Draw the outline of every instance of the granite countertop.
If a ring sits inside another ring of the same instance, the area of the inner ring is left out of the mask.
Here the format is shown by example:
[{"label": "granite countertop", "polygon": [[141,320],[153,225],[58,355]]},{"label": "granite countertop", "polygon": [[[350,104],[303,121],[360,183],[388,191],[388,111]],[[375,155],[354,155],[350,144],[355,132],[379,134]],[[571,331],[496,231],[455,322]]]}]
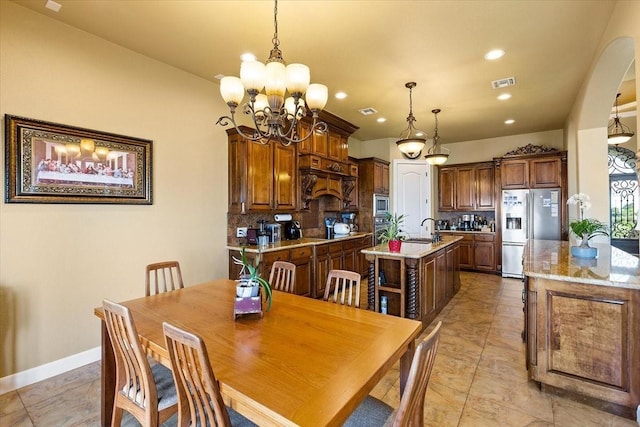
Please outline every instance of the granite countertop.
[{"label": "granite countertop", "polygon": [[404,242],[402,243],[400,252],[390,252],[387,243],[382,244],[369,248],[361,250],[362,253],[370,255],[375,255],[402,258],[414,258],[418,259],[437,251],[464,238],[457,236],[443,235],[441,242],[435,243],[410,243]]},{"label": "granite countertop", "polygon": [[368,236],[372,236],[373,233],[369,232],[358,232],[351,234],[342,236],[331,239],[315,238],[303,238],[295,240],[283,240],[277,243],[271,244],[261,247],[257,245],[233,245],[229,244],[225,247],[230,250],[236,250],[240,251],[244,246],[246,252],[252,253],[265,252],[269,252],[306,246],[314,246],[339,241],[344,241]]},{"label": "granite countertop", "polygon": [[598,259],[584,259],[571,256],[570,251],[570,243],[566,241],[532,240],[527,243],[524,255],[524,275],[534,277],[571,282],[620,287],[640,290],[640,259],[608,244],[595,243],[590,245],[599,249]]}]

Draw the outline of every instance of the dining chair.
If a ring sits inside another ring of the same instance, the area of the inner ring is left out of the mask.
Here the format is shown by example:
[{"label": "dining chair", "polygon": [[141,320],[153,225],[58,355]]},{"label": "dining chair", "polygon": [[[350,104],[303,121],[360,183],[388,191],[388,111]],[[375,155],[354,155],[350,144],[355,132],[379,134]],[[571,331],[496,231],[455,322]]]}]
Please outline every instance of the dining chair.
[{"label": "dining chair", "polygon": [[273,289],[290,293],[295,293],[295,279],[296,265],[292,263],[284,261],[275,261],[273,264],[271,269],[269,282]]},{"label": "dining chair", "polygon": [[415,427],[424,426],[424,414],[425,396],[429,380],[433,367],[438,347],[442,322],[440,320],[428,335],[417,347],[414,354],[407,381],[398,409],[394,411],[392,407],[381,401],[371,396],[367,396],[361,405],[357,408],[344,425],[348,427],[370,426]]},{"label": "dining chair", "polygon": [[104,318],[113,349],[116,368],[116,380],[114,402],[112,417],[112,427],[121,425],[124,410],[128,412],[144,427],[158,427],[178,411],[176,391],[171,370],[159,364],[155,364],[151,367],[139,341],[137,330],[130,311],[127,307],[108,300],[103,300]]},{"label": "dining chair", "polygon": [[146,266],[145,295],[148,296],[163,292],[172,291],[179,288],[184,288],[179,261],[166,261],[164,262],[153,263]]},{"label": "dining chair", "polygon": [[165,339],[171,362],[173,375],[178,397],[178,427],[197,426],[216,426],[220,427],[233,426],[255,426],[255,424],[224,404],[218,382],[211,367],[205,343],[198,335],[186,331],[166,322],[162,322]]},{"label": "dining chair", "polygon": [[328,275],[323,300],[329,301],[332,293],[332,302],[352,306],[359,308],[360,306],[360,288],[361,276],[359,273],[345,270],[331,270]]}]

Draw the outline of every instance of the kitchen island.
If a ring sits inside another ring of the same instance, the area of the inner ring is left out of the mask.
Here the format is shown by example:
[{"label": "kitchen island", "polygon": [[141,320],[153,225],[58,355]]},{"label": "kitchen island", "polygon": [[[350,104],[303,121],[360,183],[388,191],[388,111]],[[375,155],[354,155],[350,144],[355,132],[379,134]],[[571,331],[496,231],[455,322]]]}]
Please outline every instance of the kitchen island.
[{"label": "kitchen island", "polygon": [[607,244],[594,244],[599,250],[598,259],[583,259],[570,256],[570,242],[560,241],[533,240],[528,242],[523,259],[525,282],[525,319],[526,361],[530,379],[537,381],[547,391],[578,396],[583,402],[607,411],[633,419],[640,401],[640,259]]},{"label": "kitchen island", "polygon": [[385,296],[387,313],[421,321],[424,329],[432,321],[458,290],[460,286],[460,263],[459,242],[462,238],[458,236],[442,236],[442,240],[437,243],[426,242],[416,243],[402,242],[401,252],[390,252],[387,243],[361,250],[369,264],[368,281],[368,309],[381,312],[381,298]]}]

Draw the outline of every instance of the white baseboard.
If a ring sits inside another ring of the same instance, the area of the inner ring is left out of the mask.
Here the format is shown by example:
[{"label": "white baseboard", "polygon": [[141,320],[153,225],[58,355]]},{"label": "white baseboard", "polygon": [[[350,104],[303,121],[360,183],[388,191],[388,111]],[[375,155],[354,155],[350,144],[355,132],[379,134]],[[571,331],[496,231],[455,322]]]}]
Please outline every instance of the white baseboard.
[{"label": "white baseboard", "polygon": [[96,361],[101,360],[101,347],[95,347],[95,348],[79,353],[14,374],[0,378],[0,395],[49,378]]}]

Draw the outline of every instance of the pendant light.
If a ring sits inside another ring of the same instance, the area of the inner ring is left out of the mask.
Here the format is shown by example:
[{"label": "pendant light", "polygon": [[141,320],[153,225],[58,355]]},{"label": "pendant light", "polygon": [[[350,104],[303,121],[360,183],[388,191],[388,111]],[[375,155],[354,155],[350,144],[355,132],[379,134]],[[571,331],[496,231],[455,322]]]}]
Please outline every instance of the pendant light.
[{"label": "pendant light", "polygon": [[[216,123],[225,126],[232,123],[238,133],[247,139],[267,144],[272,140],[278,141],[285,146],[306,140],[315,132],[325,132],[328,126],[318,119],[318,114],[326,104],[328,96],[327,86],[320,84],[310,84],[310,69],[304,64],[292,64],[286,65],[279,47],[277,13],[277,0],[274,7],[274,34],[272,40],[273,46],[266,64],[255,60],[246,60],[241,63],[240,77],[227,76],[222,78],[220,84],[221,95],[229,107],[231,116],[221,116]],[[253,132],[248,134],[242,131],[235,122],[235,111],[243,100],[245,89],[250,98],[242,107],[242,113],[250,116],[254,125]],[[307,108],[311,110],[313,121],[310,132],[304,137],[297,135],[297,122],[306,115]],[[285,99],[287,90],[290,96]]]},{"label": "pendant light", "polygon": [[414,123],[416,120],[412,113],[412,89],[416,87],[417,83],[415,82],[408,82],[404,86],[409,89],[410,109],[409,114],[406,120],[408,123],[408,127],[401,133],[400,137],[401,139],[396,142],[398,148],[407,159],[417,159],[421,154],[426,142],[426,133],[415,128]]},{"label": "pendant light", "polygon": [[613,122],[608,128],[608,137],[607,142],[611,145],[617,145],[628,141],[634,136],[634,132],[631,131],[629,127],[624,126],[620,121],[618,113],[618,97],[622,94],[618,93],[615,100],[615,117]]},{"label": "pendant light", "polygon": [[449,156],[449,150],[441,146],[439,143],[440,138],[438,134],[438,119],[437,115],[441,112],[441,109],[433,109],[432,112],[435,117],[435,127],[433,140],[433,144],[428,150],[425,158],[428,163],[432,165],[439,165],[444,164],[447,160]]}]

